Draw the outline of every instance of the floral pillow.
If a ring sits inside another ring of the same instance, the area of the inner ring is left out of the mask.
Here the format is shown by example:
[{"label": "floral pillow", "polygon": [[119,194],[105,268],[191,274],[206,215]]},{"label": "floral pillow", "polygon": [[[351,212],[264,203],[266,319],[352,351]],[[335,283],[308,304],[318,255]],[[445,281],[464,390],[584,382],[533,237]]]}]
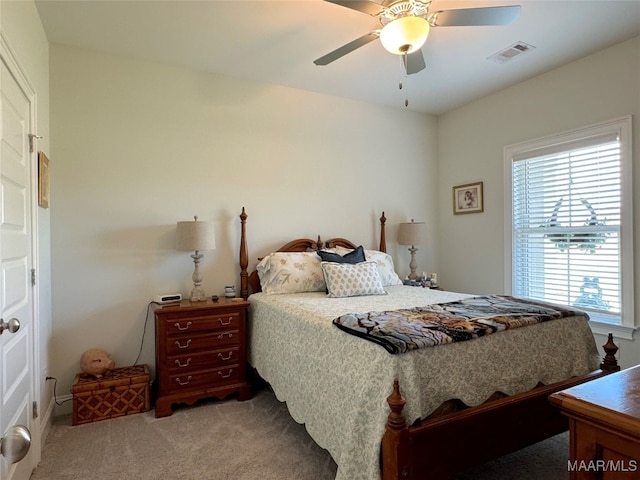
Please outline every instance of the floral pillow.
[{"label": "floral pillow", "polygon": [[270,294],[300,293],[326,290],[326,286],[319,256],[314,252],[276,252],[268,255],[260,261],[256,268],[263,293]]},{"label": "floral pillow", "polygon": [[363,262],[354,264],[346,263],[322,262],[321,266],[323,270],[328,292],[328,296],[337,298],[370,295],[382,295],[386,294],[381,281],[376,262]]},{"label": "floral pillow", "polygon": [[[404,284],[395,271],[395,269],[392,257],[387,253],[375,250],[365,250],[365,256],[367,261],[372,261],[377,264],[379,273],[382,281],[383,286],[398,285]],[[352,250],[342,247],[336,247],[335,252],[342,255]]]}]

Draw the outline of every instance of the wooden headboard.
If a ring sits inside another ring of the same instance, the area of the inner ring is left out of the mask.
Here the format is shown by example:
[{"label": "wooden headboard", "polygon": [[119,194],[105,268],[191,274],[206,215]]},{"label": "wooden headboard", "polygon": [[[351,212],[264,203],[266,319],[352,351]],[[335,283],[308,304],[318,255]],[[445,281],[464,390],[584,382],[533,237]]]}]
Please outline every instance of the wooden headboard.
[{"label": "wooden headboard", "polygon": [[[241,297],[246,300],[250,294],[261,291],[259,279],[256,270],[248,274],[248,255],[246,235],[246,221],[248,217],[243,206],[240,216],[241,222],[241,234],[239,260],[241,271],[240,275],[241,285]],[[304,238],[295,239],[285,244],[276,251],[281,252],[304,252],[318,250],[325,248],[330,248],[341,247],[354,249],[358,246],[345,238],[333,238],[323,242],[319,235],[317,240],[313,240]],[[385,228],[386,218],[383,211],[379,220],[381,228],[380,235],[379,250],[386,253],[386,245]]]}]

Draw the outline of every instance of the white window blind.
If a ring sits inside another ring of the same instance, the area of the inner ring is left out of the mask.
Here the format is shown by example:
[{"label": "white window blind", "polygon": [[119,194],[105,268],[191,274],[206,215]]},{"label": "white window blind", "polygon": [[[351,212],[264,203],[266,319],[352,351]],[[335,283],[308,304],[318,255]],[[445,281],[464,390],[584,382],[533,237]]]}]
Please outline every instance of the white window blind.
[{"label": "white window blind", "polygon": [[[623,247],[623,219],[631,218],[622,207],[631,195],[624,178],[628,171],[623,160],[628,149],[621,139],[620,128],[584,130],[581,135],[569,135],[564,139],[555,137],[549,142],[540,141],[521,149],[516,148],[510,151],[511,211],[511,289],[515,296],[568,305],[587,311],[592,319],[607,323],[620,324],[625,308],[623,278],[633,278],[623,276],[623,269],[633,269],[632,248],[627,248],[629,259]],[[625,292],[633,291],[632,284]]]}]

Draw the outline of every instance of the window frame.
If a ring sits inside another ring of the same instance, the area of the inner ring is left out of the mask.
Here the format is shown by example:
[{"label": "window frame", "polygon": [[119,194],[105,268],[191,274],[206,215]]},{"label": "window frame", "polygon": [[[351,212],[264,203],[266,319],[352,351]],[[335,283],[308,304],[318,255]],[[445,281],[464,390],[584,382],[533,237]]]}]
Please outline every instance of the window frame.
[{"label": "window frame", "polygon": [[631,115],[511,145],[504,147],[504,260],[505,292],[510,295],[513,291],[513,257],[514,253],[513,242],[513,172],[512,165],[515,158],[521,157],[529,152],[545,148],[562,146],[587,138],[608,133],[617,133],[620,143],[621,171],[621,188],[620,245],[622,259],[621,264],[621,312],[619,316],[619,323],[607,323],[591,319],[590,323],[593,333],[606,335],[611,332],[618,338],[633,339],[633,333],[640,325],[635,319],[634,304],[633,219],[632,135],[632,117]]}]

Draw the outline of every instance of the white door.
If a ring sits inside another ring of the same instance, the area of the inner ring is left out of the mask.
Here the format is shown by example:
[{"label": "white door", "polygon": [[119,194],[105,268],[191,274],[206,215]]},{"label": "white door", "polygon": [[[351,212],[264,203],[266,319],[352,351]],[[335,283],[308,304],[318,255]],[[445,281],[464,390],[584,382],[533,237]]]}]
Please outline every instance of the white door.
[{"label": "white door", "polygon": [[0,63],[0,316],[3,322],[0,327],[3,331],[0,337],[0,435],[5,440],[0,465],[0,480],[28,480],[35,465],[35,449],[31,449],[24,459],[15,463],[10,462],[16,448],[20,447],[20,434],[11,428],[20,424],[33,432],[33,403],[34,399],[33,364],[34,353],[33,296],[34,290],[31,283],[32,251],[32,226],[31,219],[32,197],[32,180],[31,173],[32,155],[30,151],[31,101],[12,74],[3,57]]}]

